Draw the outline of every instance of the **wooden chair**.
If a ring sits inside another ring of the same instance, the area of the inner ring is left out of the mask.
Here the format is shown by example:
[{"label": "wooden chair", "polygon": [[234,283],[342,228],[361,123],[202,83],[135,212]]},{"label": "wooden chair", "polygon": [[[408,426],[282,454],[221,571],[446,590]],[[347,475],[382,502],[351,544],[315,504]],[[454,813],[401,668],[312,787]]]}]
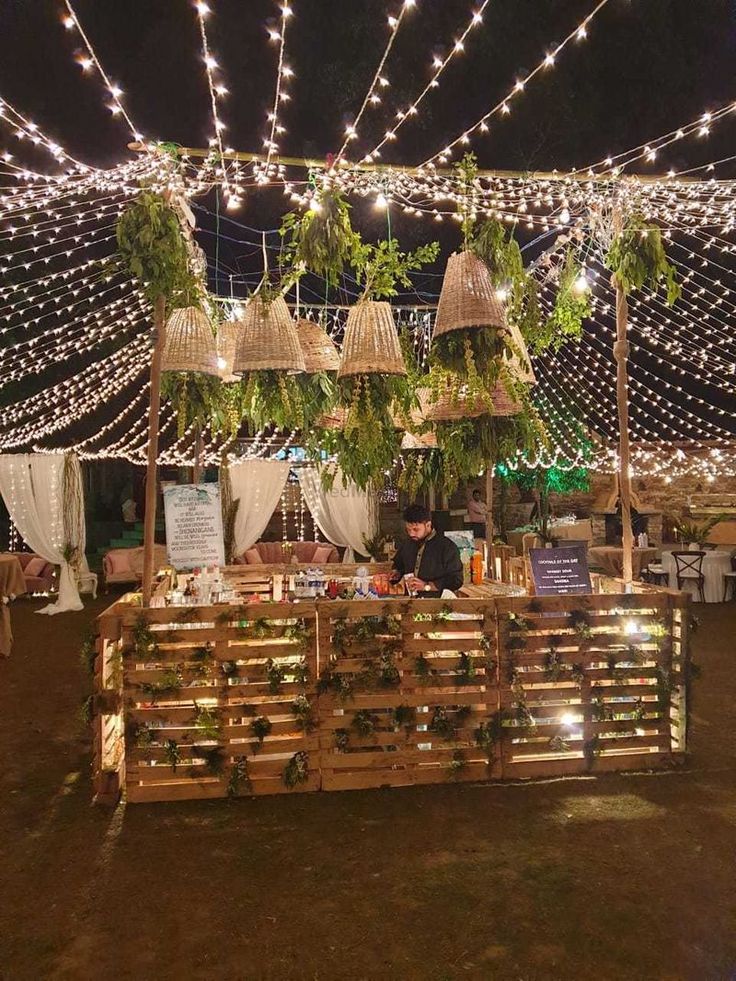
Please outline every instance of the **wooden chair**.
[{"label": "wooden chair", "polygon": [[724,588],[723,603],[728,600],[729,589],[731,592],[731,598],[736,600],[736,555],[731,555],[731,561],[732,571],[728,572],[724,574]]},{"label": "wooden chair", "polygon": [[674,551],[672,554],[676,564],[676,572],[677,586],[680,591],[683,587],[683,582],[692,581],[697,583],[701,602],[705,602],[704,592],[705,578],[702,569],[705,551]]}]

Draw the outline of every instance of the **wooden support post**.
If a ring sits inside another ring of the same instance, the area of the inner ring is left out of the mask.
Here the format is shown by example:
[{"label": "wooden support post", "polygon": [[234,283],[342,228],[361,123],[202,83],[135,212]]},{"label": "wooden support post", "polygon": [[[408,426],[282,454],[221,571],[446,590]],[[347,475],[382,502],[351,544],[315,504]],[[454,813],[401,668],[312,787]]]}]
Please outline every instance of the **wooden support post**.
[{"label": "wooden support post", "polygon": [[162,294],[154,301],[152,338],[153,342],[153,350],[150,378],[149,429],[145,496],[143,580],[142,585],[143,607],[149,607],[152,589],[157,493],[157,466],[162,355],[165,341],[165,298]]},{"label": "wooden support post", "polygon": [[200,483],[202,476],[202,464],[201,464],[203,453],[203,438],[200,424],[196,424],[195,429],[194,452],[194,462],[192,474],[192,482],[196,484]]},{"label": "wooden support post", "polygon": [[614,353],[617,365],[617,397],[619,428],[619,494],[622,516],[623,576],[625,592],[631,592],[633,576],[633,532],[631,514],[631,485],[629,431],[628,382],[628,363],[629,345],[627,337],[628,319],[628,305],[626,295],[615,275],[612,280],[616,290],[616,318],[617,332]]},{"label": "wooden support post", "polygon": [[486,472],[486,503],[487,507],[486,524],[486,544],[489,549],[493,542],[493,465],[489,465]]}]

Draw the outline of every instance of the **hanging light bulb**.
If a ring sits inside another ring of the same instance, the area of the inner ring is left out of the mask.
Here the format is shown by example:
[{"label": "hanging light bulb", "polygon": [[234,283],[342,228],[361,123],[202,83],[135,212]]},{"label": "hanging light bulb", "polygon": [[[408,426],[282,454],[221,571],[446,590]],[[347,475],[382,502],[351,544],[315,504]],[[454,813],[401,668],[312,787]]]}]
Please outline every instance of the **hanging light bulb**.
[{"label": "hanging light bulb", "polygon": [[587,292],[591,287],[584,270],[575,280],[573,284],[573,290],[576,294],[581,295]]}]

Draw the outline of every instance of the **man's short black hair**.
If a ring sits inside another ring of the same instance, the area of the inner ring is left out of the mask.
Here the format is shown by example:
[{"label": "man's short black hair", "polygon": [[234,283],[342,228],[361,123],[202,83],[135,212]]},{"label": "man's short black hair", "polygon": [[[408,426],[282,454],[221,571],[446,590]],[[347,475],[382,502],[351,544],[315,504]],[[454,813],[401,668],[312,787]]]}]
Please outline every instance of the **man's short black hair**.
[{"label": "man's short black hair", "polygon": [[481,492],[480,490],[476,488],[472,492],[472,496],[475,496],[476,494],[480,496]]},{"label": "man's short black hair", "polygon": [[429,508],[418,503],[415,503],[408,506],[403,512],[404,521],[409,524],[420,523],[431,521],[431,512]]}]

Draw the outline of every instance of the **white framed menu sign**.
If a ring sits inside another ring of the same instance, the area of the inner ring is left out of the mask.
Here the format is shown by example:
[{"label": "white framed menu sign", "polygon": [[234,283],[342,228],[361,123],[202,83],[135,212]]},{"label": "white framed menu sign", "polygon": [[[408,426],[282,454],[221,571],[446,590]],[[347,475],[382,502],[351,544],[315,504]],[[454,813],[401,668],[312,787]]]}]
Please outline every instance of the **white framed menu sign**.
[{"label": "white framed menu sign", "polygon": [[165,487],[163,493],[168,561],[174,568],[185,570],[204,566],[225,565],[223,528],[219,485],[215,483],[173,485]]}]

